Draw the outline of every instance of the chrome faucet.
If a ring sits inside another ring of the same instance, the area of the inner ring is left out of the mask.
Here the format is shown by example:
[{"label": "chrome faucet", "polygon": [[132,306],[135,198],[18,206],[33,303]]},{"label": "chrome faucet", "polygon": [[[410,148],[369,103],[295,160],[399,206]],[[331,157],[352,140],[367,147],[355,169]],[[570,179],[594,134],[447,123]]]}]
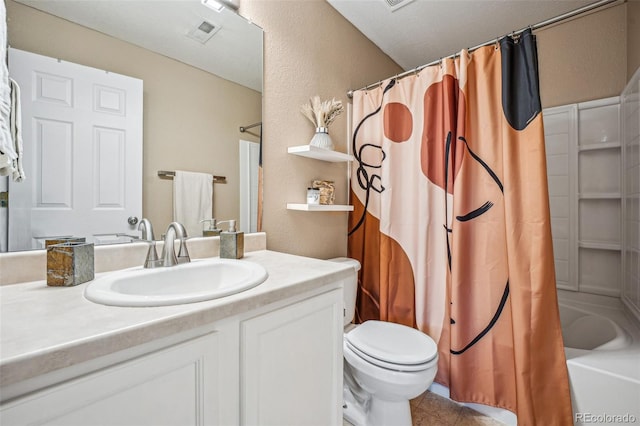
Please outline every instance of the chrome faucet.
[{"label": "chrome faucet", "polygon": [[143,218],[139,224],[137,229],[141,231],[141,239],[147,241],[154,241],[154,235],[152,225],[150,221],[146,218]]},{"label": "chrome faucet", "polygon": [[[174,266],[178,264],[191,262],[186,245],[187,232],[183,225],[177,222],[171,222],[168,227],[165,236],[163,249],[161,257],[162,266],[169,267]],[[178,255],[176,257],[174,243],[176,238],[178,238],[180,242]]]},{"label": "chrome faucet", "polygon": [[147,218],[143,218],[138,226],[138,230],[142,232],[141,239],[149,244],[149,248],[147,254],[144,265],[144,268],[154,268],[162,265],[161,261],[158,257],[156,249],[156,242],[154,236],[153,229],[151,223]]}]

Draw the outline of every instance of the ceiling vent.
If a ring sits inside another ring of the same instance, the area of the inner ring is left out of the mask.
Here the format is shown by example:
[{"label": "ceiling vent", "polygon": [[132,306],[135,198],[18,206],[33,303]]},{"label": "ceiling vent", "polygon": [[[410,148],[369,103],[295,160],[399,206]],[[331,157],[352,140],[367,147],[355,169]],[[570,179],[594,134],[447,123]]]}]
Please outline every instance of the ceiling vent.
[{"label": "ceiling vent", "polygon": [[187,35],[188,37],[197,41],[204,44],[216,33],[220,30],[221,26],[212,23],[207,21],[202,21],[199,25],[188,32]]},{"label": "ceiling vent", "polygon": [[384,1],[389,7],[392,13],[403,7],[416,0],[384,0]]}]

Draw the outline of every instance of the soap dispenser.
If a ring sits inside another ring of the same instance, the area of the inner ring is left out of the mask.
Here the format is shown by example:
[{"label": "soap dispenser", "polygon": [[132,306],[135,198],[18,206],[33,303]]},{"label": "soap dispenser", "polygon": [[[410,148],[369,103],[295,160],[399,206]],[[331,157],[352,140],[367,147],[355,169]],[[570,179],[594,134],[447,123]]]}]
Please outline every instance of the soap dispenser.
[{"label": "soap dispenser", "polygon": [[215,218],[210,218],[212,219],[206,219],[200,220],[200,223],[203,223],[203,227],[202,236],[204,237],[219,236],[221,230],[216,227],[216,223],[217,223]]},{"label": "soap dispenser", "polygon": [[229,230],[220,232],[220,258],[235,259],[239,259],[243,257],[244,253],[244,232],[237,231],[236,226],[236,220],[229,220]]}]

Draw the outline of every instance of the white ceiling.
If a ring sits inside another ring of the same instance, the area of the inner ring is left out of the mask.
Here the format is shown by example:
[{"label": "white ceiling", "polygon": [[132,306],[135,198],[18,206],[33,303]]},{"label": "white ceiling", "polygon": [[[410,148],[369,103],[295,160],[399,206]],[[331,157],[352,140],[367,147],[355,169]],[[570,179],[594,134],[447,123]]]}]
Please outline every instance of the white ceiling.
[{"label": "white ceiling", "polygon": [[[220,13],[208,9],[197,0],[16,0],[21,3],[176,59],[256,90],[262,91],[262,30],[227,8]],[[405,70],[414,68],[515,31],[595,2],[597,0],[327,0],[333,7]],[[204,45],[185,36],[189,32],[204,20],[223,27]],[[390,7],[388,3],[399,3],[399,7]]]},{"label": "white ceiling", "polygon": [[[262,30],[227,8],[218,13],[202,5],[200,0],[93,0],[89,1],[67,0],[16,0],[21,3],[142,47],[212,73],[226,79],[261,92],[262,88]],[[220,28],[211,39],[204,44],[187,37],[187,33],[200,25],[204,20]]]},{"label": "white ceiling", "polygon": [[[504,35],[538,23],[595,2],[597,0],[404,0],[395,11],[388,5],[387,0],[327,0],[331,5],[383,51],[404,69],[409,70],[458,52],[464,48],[470,48]],[[399,3],[399,0],[388,0],[392,3]]]}]

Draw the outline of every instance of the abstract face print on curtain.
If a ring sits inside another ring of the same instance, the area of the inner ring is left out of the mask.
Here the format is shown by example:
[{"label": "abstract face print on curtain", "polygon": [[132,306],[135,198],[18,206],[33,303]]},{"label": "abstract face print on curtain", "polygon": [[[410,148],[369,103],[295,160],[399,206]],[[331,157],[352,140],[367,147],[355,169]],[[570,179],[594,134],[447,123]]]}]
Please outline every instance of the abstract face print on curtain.
[{"label": "abstract face print on curtain", "polygon": [[440,356],[436,381],[450,388],[452,399],[501,407],[517,413],[519,425],[571,425],[572,413],[556,296],[547,189],[545,155],[534,36],[528,30],[517,40],[506,38],[497,46],[488,46],[422,70],[417,75],[385,82],[376,90],[354,92],[353,151],[356,161],[351,182],[354,210],[349,219],[349,255],[362,262],[357,307],[357,320],[380,319],[417,327],[437,340]]}]

